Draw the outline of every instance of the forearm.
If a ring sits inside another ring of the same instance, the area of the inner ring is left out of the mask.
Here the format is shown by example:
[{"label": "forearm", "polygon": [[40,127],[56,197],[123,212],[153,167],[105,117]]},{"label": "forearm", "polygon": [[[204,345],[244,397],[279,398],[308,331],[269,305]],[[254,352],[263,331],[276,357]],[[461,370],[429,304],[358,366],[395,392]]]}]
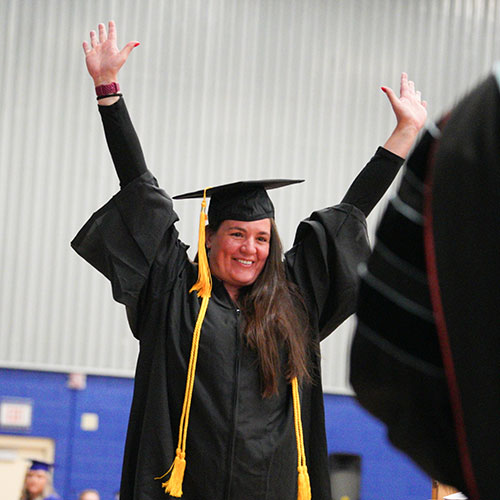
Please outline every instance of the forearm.
[{"label": "forearm", "polygon": [[398,125],[394,130],[383,146],[385,149],[404,159],[406,158],[416,139],[419,131],[415,126],[410,125],[402,126]]},{"label": "forearm", "polygon": [[[132,123],[123,98],[117,97],[111,97],[100,100],[98,108],[101,115],[107,142],[120,182],[122,188],[136,178],[144,173],[147,169],[145,160],[139,140]],[[109,102],[101,104],[103,100]]]},{"label": "forearm", "polygon": [[404,161],[404,159],[392,151],[379,147],[375,154],[353,182],[343,198],[342,202],[352,204],[358,208],[367,216],[385,193],[397,174]]}]

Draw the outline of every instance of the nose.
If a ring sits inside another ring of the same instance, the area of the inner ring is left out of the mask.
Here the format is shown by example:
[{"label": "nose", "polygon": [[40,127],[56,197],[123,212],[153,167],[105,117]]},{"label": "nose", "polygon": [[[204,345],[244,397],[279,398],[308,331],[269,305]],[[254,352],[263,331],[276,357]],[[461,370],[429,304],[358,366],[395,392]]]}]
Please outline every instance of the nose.
[{"label": "nose", "polygon": [[242,252],[246,253],[247,254],[254,254],[256,251],[256,247],[255,242],[253,238],[247,238],[243,243],[241,247]]}]

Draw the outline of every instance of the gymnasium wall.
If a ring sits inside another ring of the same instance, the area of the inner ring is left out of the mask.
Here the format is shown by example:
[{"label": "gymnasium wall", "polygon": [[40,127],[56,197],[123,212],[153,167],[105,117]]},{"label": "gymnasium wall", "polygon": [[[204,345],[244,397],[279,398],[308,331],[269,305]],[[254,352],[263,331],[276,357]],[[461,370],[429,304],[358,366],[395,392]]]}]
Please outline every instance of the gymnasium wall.
[{"label": "gymnasium wall", "polygon": [[[150,167],[168,193],[174,194],[237,179],[285,177],[306,178],[306,183],[273,193],[280,231],[286,246],[290,245],[298,222],[313,210],[338,202],[355,176],[396,123],[380,85],[398,87],[400,71],[407,70],[429,103],[430,119],[437,117],[486,73],[500,54],[500,0],[487,0],[84,0],[1,0],[0,5],[0,180],[0,367],[68,372],[82,371],[96,375],[132,376],[138,347],[129,332],[122,306],[113,303],[108,283],[70,250],[69,243],[86,219],[117,191],[118,183],[105,145],[91,80],[86,72],[81,42],[98,23],[113,19],[117,22],[120,47],[129,40],[141,41],[122,71],[121,85]],[[349,394],[348,359],[351,324],[346,322],[323,346],[324,387],[328,392]],[[187,201],[175,204],[180,217],[178,227],[185,242],[195,246],[199,204]],[[383,203],[368,219],[372,234]]]}]

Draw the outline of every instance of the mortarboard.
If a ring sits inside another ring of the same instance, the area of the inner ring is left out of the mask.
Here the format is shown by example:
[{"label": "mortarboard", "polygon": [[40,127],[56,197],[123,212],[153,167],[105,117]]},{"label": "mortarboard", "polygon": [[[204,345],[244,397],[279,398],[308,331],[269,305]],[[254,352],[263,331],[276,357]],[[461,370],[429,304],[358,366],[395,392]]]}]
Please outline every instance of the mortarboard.
[{"label": "mortarboard", "polygon": [[49,463],[42,461],[33,459],[29,459],[31,460],[31,464],[29,468],[29,470],[43,470],[48,472],[49,471],[53,468],[54,464]]},{"label": "mortarboard", "polygon": [[289,185],[304,182],[304,180],[298,179],[268,179],[262,180],[240,181],[208,188],[179,195],[172,197],[175,199],[187,199],[209,197],[211,200],[208,212],[208,219],[212,225],[227,219],[246,221],[250,221],[259,220],[267,218],[274,218],[274,207],[271,200],[267,194],[267,190],[275,189]]}]

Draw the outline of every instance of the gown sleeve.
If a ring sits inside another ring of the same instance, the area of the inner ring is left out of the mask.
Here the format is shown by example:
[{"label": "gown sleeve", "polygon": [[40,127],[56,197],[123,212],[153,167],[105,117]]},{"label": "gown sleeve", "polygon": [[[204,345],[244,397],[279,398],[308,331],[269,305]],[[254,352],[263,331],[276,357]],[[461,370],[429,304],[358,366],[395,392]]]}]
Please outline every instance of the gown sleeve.
[{"label": "gown sleeve", "polygon": [[[114,110],[106,110],[116,125],[112,133],[108,117],[103,116],[108,144],[122,183],[126,185],[89,219],[71,242],[73,249],[110,281],[114,299],[126,306],[130,324],[134,334],[138,335],[135,327],[137,320],[140,295],[150,278],[156,262],[162,261],[161,278],[154,281],[156,288],[160,282],[164,292],[173,282],[179,269],[186,261],[186,246],[178,240],[178,234],[174,224],[178,219],[171,198],[159,187],[156,180],[140,161],[142,154],[138,140],[133,140],[135,134],[123,102],[118,106],[109,106]],[[135,161],[139,163],[138,167],[122,168],[124,162],[133,165]],[[119,149],[124,146],[128,154],[120,154]],[[125,172],[126,182],[120,172]]]},{"label": "gown sleeve", "polygon": [[99,105],[98,108],[103,124],[106,139],[120,183],[122,188],[136,178],[146,172],[147,168],[139,139],[134,128],[123,98],[120,98],[117,102],[109,106]]},{"label": "gown sleeve", "polygon": [[314,329],[320,331],[320,340],[324,339],[355,311],[358,285],[358,265],[368,259],[370,249],[366,223],[366,216],[384,193],[396,175],[404,160],[380,147],[374,156],[358,176],[349,189],[341,204],[314,212],[310,217],[301,222],[297,230],[293,247],[286,255],[287,272],[290,279],[299,286],[307,306]]},{"label": "gown sleeve", "polygon": [[387,190],[402,166],[404,159],[380,146],[370,161],[354,180],[343,198],[342,203],[348,203],[354,205],[362,211],[366,218]]}]

